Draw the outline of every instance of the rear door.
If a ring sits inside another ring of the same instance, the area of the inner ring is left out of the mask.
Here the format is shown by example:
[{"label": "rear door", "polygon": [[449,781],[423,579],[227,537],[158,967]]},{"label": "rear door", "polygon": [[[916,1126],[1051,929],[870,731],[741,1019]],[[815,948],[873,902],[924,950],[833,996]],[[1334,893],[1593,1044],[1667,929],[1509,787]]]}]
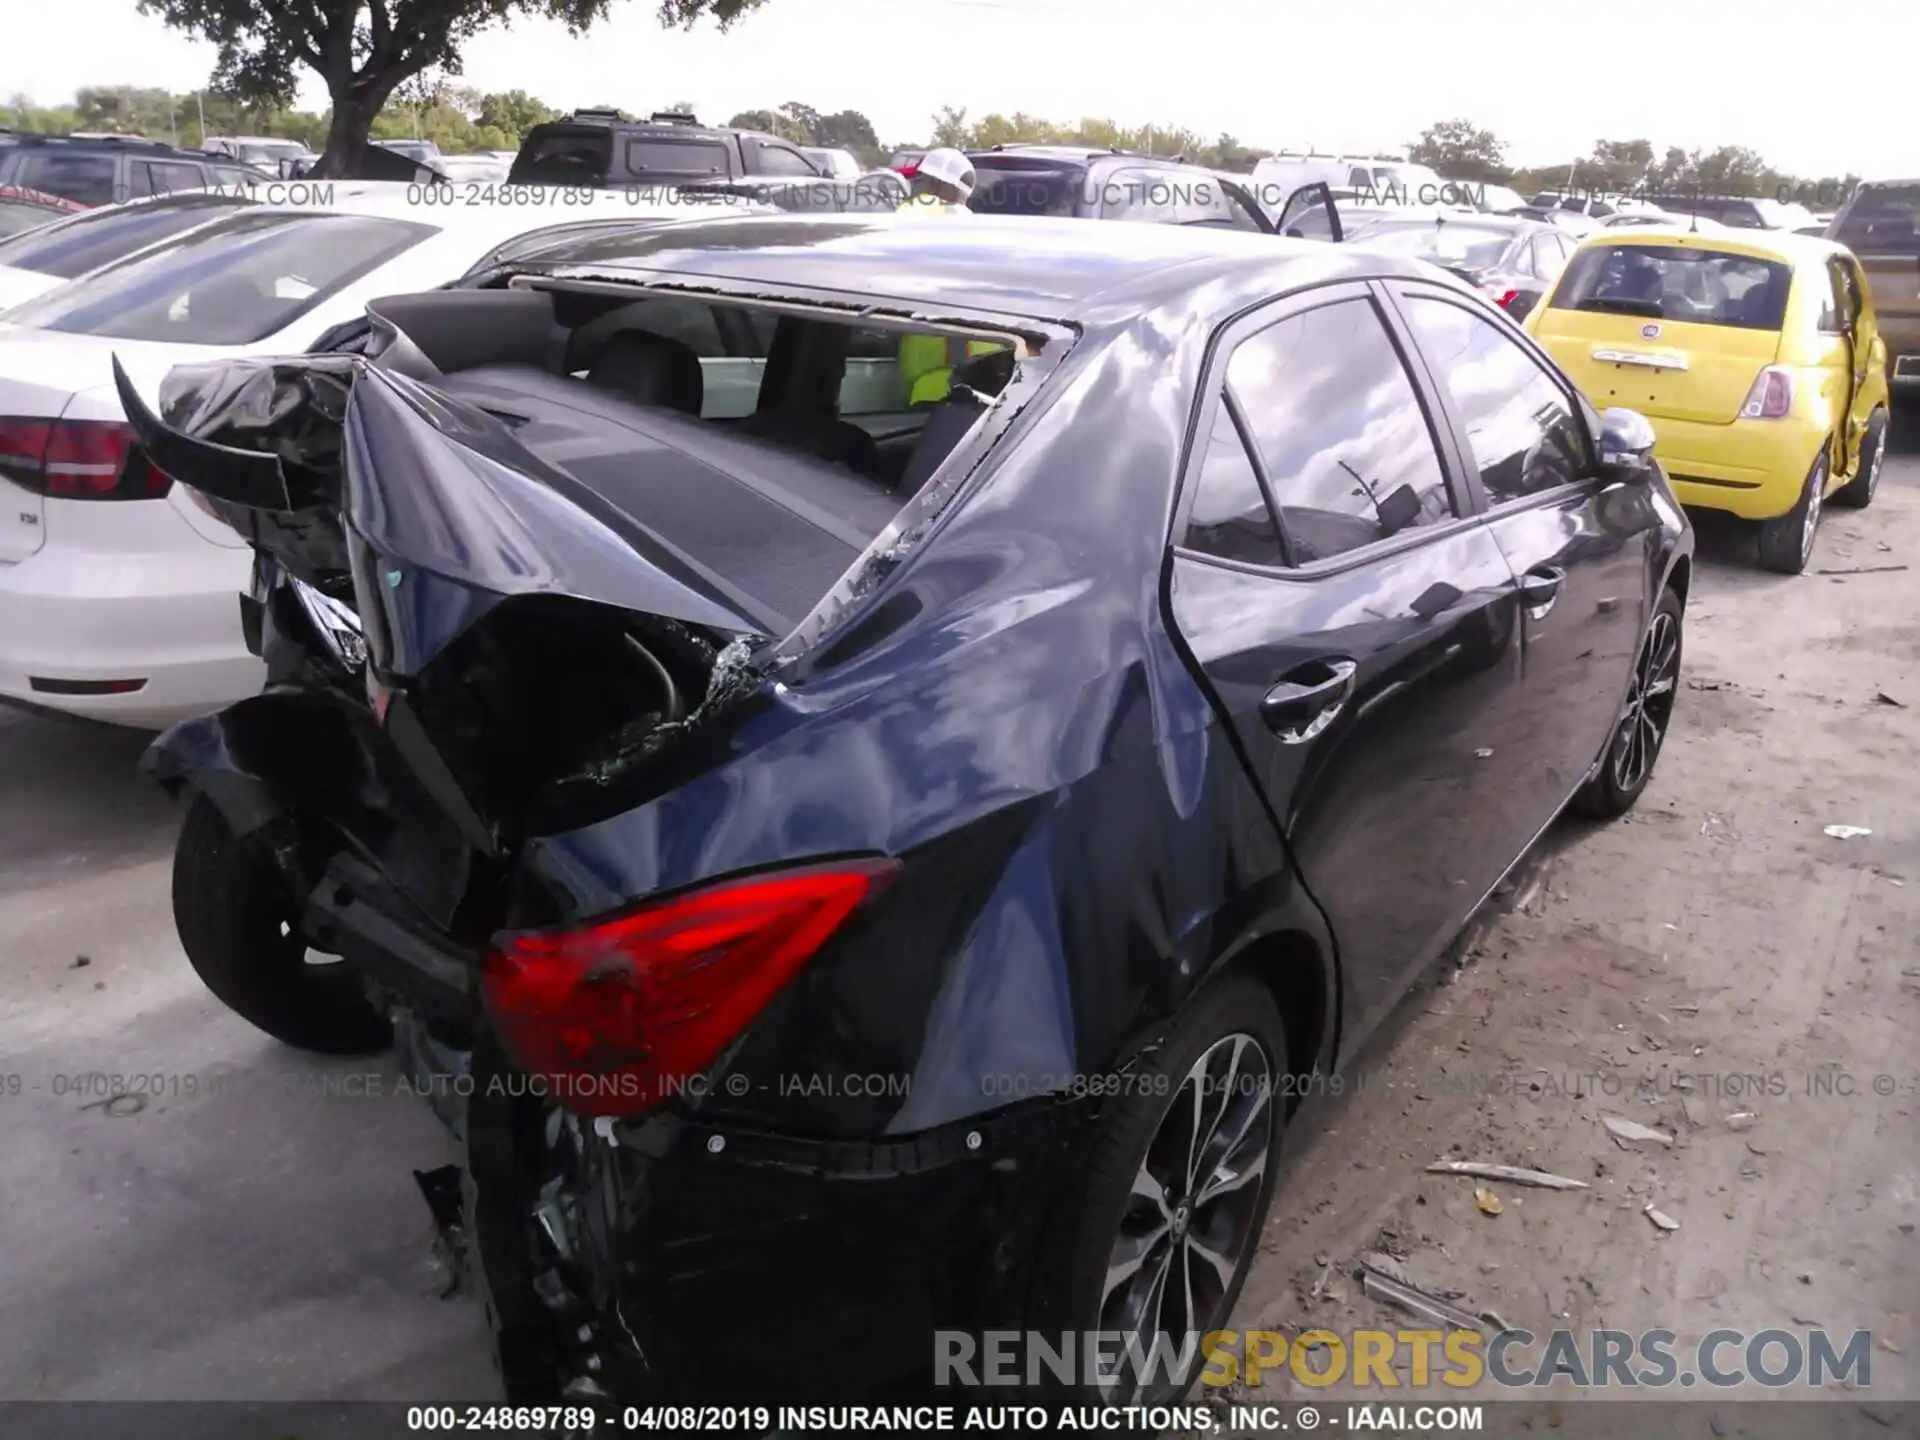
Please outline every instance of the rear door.
[{"label": "rear door", "polygon": [[1516,853],[1492,818],[1510,811],[1519,757],[1506,752],[1519,689],[1517,597],[1511,572],[1486,526],[1461,516],[1458,461],[1432,417],[1436,398],[1403,358],[1404,338],[1369,285],[1318,288],[1244,317],[1225,332],[1208,367],[1176,526],[1171,595],[1173,616],[1251,763],[1340,948],[1348,1040],[1355,1045],[1392,1003],[1409,973],[1445,943]]},{"label": "rear door", "polygon": [[1760,370],[1777,359],[1793,272],[1787,264],[1689,240],[1590,242],[1577,251],[1532,328],[1559,365],[1596,407],[1625,406],[1652,416],[1720,426],[1736,420]]},{"label": "rear door", "polygon": [[1594,449],[1580,401],[1508,324],[1441,287],[1398,281],[1390,287],[1436,383],[1447,396],[1498,544],[1519,581],[1522,606],[1526,713],[1538,731],[1531,749],[1536,761],[1515,778],[1524,824],[1545,825],[1577,787],[1609,741],[1648,617],[1648,588],[1662,531],[1647,486],[1605,485],[1594,477]]}]

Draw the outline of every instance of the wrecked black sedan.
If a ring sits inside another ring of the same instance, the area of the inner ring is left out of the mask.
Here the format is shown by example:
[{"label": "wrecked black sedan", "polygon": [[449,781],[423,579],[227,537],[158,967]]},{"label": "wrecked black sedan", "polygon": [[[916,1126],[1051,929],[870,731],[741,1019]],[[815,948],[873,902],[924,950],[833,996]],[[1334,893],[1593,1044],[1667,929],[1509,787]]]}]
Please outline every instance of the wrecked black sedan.
[{"label": "wrecked black sedan", "polygon": [[[216,996],[272,1036],[320,1052],[400,1048],[408,1067],[455,1077],[447,1115],[465,1141],[462,1215],[511,1397],[872,1393],[930,1368],[936,1329],[1202,1333],[1226,1319],[1256,1248],[1293,1099],[1353,1051],[1563,806],[1618,815],[1647,785],[1674,703],[1692,539],[1633,413],[1596,414],[1516,327],[1455,281],[1409,260],[1231,232],[1054,221],[765,217],[594,229],[462,288],[380,302],[339,353],[179,368],[155,413],[122,388],[146,453],[248,537],[259,556],[245,626],[272,675],[264,694],[162,736],[148,765],[193,800],[178,846],[174,902],[184,951]],[[1122,1362],[1108,1394],[1142,1392]]]}]

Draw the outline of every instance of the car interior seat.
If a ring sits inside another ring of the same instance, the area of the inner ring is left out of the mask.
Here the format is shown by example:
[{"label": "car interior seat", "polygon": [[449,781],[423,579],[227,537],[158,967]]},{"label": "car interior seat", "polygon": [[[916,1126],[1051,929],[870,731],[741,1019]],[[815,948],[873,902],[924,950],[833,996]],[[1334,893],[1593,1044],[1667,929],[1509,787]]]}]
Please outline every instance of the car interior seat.
[{"label": "car interior seat", "polygon": [[966,360],[954,370],[954,381],[947,395],[931,412],[894,491],[904,501],[919,492],[999,395],[1011,384],[1017,361],[1011,349],[1001,348]]},{"label": "car interior seat", "polygon": [[203,334],[220,332],[229,329],[256,330],[274,306],[290,303],[275,300],[257,278],[241,273],[228,273],[211,277],[195,286],[188,292],[187,313],[195,328]]},{"label": "car interior seat", "polygon": [[617,332],[595,351],[585,371],[586,382],[638,403],[673,409],[696,417],[700,415],[704,399],[704,375],[698,356],[685,343],[645,330],[628,329]]}]

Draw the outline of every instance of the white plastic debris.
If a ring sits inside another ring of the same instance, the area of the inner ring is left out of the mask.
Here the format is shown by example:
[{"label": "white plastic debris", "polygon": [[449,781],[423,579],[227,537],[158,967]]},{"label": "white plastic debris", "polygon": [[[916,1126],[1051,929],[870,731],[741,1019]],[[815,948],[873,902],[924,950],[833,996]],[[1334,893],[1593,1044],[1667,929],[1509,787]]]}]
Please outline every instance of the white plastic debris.
[{"label": "white plastic debris", "polygon": [[1647,1216],[1660,1230],[1670,1232],[1680,1228],[1679,1222],[1658,1209],[1650,1203],[1645,1208],[1644,1212]]},{"label": "white plastic debris", "polygon": [[1629,1120],[1608,1116],[1602,1116],[1603,1124],[1616,1139],[1624,1142],[1651,1141],[1670,1146],[1674,1143],[1674,1137],[1669,1133]]},{"label": "white plastic debris", "polygon": [[1873,833],[1869,828],[1860,826],[1841,824],[1835,824],[1824,827],[1824,834],[1830,837],[1843,840],[1868,836]]},{"label": "white plastic debris", "polygon": [[1453,1174],[1501,1180],[1517,1184],[1560,1190],[1586,1189],[1588,1183],[1552,1173],[1499,1164],[1468,1161],[1442,1160],[1426,1167],[1428,1173]]}]

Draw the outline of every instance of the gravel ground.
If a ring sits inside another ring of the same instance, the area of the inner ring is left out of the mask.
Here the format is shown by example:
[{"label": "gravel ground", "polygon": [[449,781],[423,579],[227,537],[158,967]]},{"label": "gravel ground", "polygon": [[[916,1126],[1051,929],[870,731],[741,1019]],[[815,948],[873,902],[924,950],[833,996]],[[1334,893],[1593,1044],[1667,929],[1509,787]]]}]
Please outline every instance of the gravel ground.
[{"label": "gravel ground", "polygon": [[[1717,1327],[1872,1330],[1872,1400],[1920,1397],[1920,1046],[1920,777],[1920,561],[1920,416],[1907,414],[1873,509],[1828,512],[1816,556],[1819,573],[1786,580],[1754,569],[1751,539],[1732,527],[1704,524],[1678,715],[1660,770],[1636,814],[1608,828],[1558,827],[1491,920],[1402,1009],[1332,1098],[1296,1118],[1284,1183],[1237,1321],[1293,1329],[1400,1325],[1351,1278],[1354,1257],[1386,1249],[1419,1281],[1542,1334],[1556,1326],[1671,1327],[1685,1343]],[[309,1062],[266,1041],[204,994],[181,957],[170,920],[167,865],[178,812],[132,770],[141,737],[0,712],[0,922],[11,983],[0,1003],[0,1054],[21,1081],[1,1155],[0,1398],[487,1398],[493,1389],[475,1306],[441,1300],[426,1211],[409,1173],[450,1158],[440,1129],[419,1100],[320,1094],[317,1079],[354,1068]],[[1501,1213],[1482,1213],[1471,1180],[1422,1173],[1439,1158],[1505,1162],[1585,1180],[1586,1191],[1558,1192],[1491,1183]],[[63,1078],[97,1072],[159,1082],[144,1105],[78,1092]],[[1609,1115],[1660,1128],[1675,1138],[1623,1149],[1601,1125]],[[1284,1373],[1264,1382],[1257,1399],[1298,1394]],[[1822,832],[1837,822],[1873,832],[1843,841]],[[1643,1211],[1651,1203],[1680,1226],[1665,1234]]]}]

